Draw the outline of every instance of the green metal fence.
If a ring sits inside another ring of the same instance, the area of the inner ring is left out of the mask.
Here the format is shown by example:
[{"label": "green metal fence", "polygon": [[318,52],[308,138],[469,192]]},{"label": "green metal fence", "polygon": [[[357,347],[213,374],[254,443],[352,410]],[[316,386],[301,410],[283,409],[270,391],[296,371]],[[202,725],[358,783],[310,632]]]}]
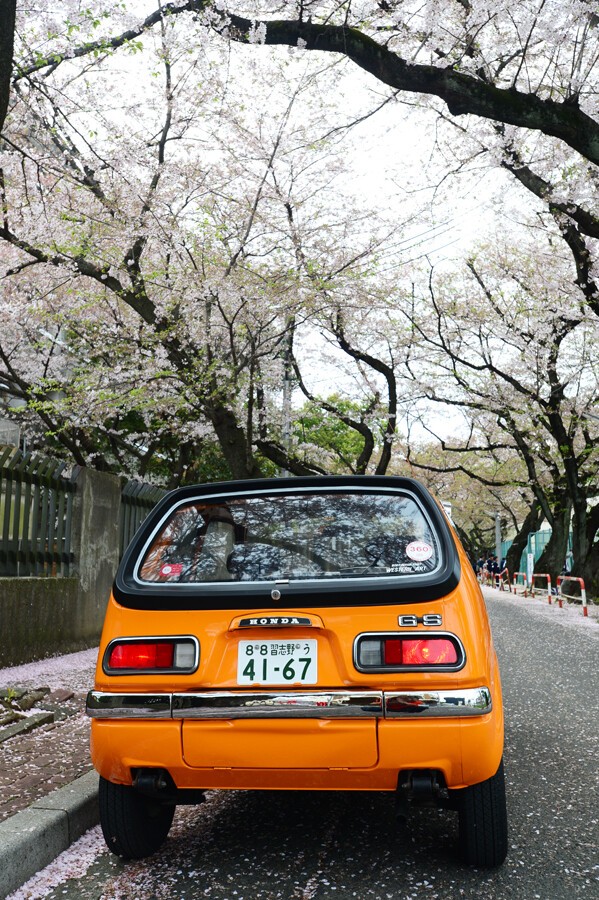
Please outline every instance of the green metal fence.
[{"label": "green metal fence", "polygon": [[71,542],[73,498],[76,488],[74,474],[66,474],[67,464],[21,451],[12,447],[0,447],[0,576],[70,576],[73,563]]},{"label": "green metal fence", "polygon": [[[533,532],[528,535],[527,546],[522,552],[520,562],[520,571],[527,572],[527,555],[532,552],[535,563],[540,557],[544,549],[550,540],[552,533],[551,529],[543,529],[536,532]],[[570,532],[568,540],[568,548],[565,561],[571,571],[573,563],[572,552],[572,532]],[[509,549],[512,544],[512,540],[502,541],[501,550],[502,558],[505,558]]]}]

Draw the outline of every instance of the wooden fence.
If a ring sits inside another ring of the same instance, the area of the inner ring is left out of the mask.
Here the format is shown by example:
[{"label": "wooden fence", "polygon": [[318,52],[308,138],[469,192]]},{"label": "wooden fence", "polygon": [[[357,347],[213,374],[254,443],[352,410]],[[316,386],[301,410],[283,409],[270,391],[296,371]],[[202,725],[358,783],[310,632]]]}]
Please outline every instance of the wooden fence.
[{"label": "wooden fence", "polygon": [[[0,447],[0,577],[33,576],[68,576],[74,573],[75,563],[72,546],[73,503],[77,488],[78,467],[67,474],[67,463],[23,452],[13,447]],[[165,493],[164,489],[143,482],[123,481],[119,514],[119,536],[121,556],[136,530],[152,508]]]},{"label": "wooden fence", "polygon": [[11,447],[0,447],[0,576],[67,576],[71,574],[73,562],[71,547],[72,509],[75,490],[75,474],[65,475],[67,464],[21,451]]},{"label": "wooden fence", "polygon": [[128,481],[122,488],[119,520],[120,542],[120,553],[121,557],[138,527],[151,510],[167,491],[148,483],[133,481]]}]

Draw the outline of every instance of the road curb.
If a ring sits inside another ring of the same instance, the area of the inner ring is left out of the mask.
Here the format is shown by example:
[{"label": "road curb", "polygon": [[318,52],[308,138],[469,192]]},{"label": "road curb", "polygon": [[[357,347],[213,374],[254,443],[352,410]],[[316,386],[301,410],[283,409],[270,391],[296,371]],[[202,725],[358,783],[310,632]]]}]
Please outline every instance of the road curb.
[{"label": "road curb", "polygon": [[99,821],[98,796],[98,776],[95,771],[91,771],[69,784],[36,801],[27,808],[0,823],[0,898],[5,898],[53,860]]},{"label": "road curb", "polygon": [[0,743],[21,735],[26,734],[43,725],[52,723],[55,718],[54,712],[44,710],[40,712],[27,717],[4,726],[0,731]]}]

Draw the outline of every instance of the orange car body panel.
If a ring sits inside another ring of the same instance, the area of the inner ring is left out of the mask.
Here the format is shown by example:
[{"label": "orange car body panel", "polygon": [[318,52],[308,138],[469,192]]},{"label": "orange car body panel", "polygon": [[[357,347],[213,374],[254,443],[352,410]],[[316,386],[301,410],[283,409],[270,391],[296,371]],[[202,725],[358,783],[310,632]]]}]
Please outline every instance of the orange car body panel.
[{"label": "orange car body panel", "polygon": [[[92,720],[91,753],[96,770],[109,781],[130,785],[134,769],[160,767],[168,770],[178,788],[395,790],[401,770],[430,769],[442,771],[448,788],[459,788],[486,780],[497,771],[503,752],[504,729],[500,678],[484,601],[471,567],[456,537],[462,575],[456,589],[435,601],[376,606],[277,608],[257,607],[251,616],[265,614],[310,616],[312,627],[276,628],[277,641],[309,639],[318,641],[318,683],[310,688],[316,690],[352,689],[393,691],[452,690],[488,686],[494,707],[488,714],[473,717],[429,718],[218,719]],[[239,629],[240,618],[249,616],[247,610],[140,610],[123,607],[112,596],[108,605],[96,671],[95,690],[103,692],[145,693],[241,690],[237,681],[237,653],[240,640],[273,638],[272,628]],[[442,630],[457,635],[465,648],[466,660],[460,671],[366,673],[356,670],[352,656],[355,639],[360,633],[397,631],[399,614],[421,616],[432,613],[442,615]],[[200,643],[200,664],[193,674],[106,674],[101,665],[108,642],[118,637],[146,637],[166,635],[195,635]]]}]

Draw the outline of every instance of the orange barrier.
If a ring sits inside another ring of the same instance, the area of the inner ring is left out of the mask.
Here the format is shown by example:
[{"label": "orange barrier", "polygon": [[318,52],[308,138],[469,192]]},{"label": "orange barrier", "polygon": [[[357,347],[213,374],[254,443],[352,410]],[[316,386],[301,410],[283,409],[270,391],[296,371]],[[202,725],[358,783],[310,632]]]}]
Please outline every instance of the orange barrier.
[{"label": "orange barrier", "polygon": [[499,590],[503,591],[507,590],[506,589],[505,585],[507,584],[507,589],[511,593],[513,588],[511,587],[509,571],[506,566],[499,574]]},{"label": "orange barrier", "polygon": [[536,578],[542,578],[547,579],[547,597],[549,605],[552,601],[551,586],[551,577],[549,574],[541,573],[533,573],[532,577],[531,590],[531,595],[534,596],[537,592],[542,594],[542,589],[535,587],[534,583]]},{"label": "orange barrier", "polygon": [[479,575],[479,582],[485,586],[494,587],[502,591],[507,590],[505,586],[507,582],[507,589],[510,593],[512,590],[510,582],[509,570],[505,567],[500,573],[489,572],[485,564]]},{"label": "orange barrier", "polygon": [[527,582],[526,572],[515,572],[513,578],[513,593],[516,594],[518,593],[517,589],[519,586],[517,582],[518,577],[522,576],[523,582],[523,596],[528,597]]},{"label": "orange barrier", "polygon": [[588,612],[586,592],[584,581],[582,578],[571,576],[559,576],[557,580],[557,590],[559,607],[562,608],[562,598],[571,599],[578,599],[578,595],[565,594],[562,589],[562,585],[564,581],[578,582],[580,585],[580,597],[582,601],[583,612],[583,616],[588,617]]}]

